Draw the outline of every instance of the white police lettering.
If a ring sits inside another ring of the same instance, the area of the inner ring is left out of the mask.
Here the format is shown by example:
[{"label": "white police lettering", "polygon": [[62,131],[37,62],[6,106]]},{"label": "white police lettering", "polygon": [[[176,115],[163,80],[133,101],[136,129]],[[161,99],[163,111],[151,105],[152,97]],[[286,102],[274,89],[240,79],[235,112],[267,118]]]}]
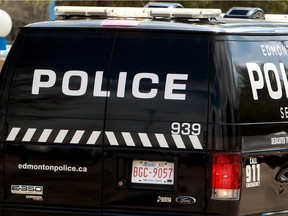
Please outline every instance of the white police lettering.
[{"label": "white police lettering", "polygon": [[151,88],[150,92],[144,92],[146,93],[140,92],[140,81],[143,79],[150,79],[152,84],[159,84],[159,79],[158,75],[151,73],[139,73],[134,76],[132,87],[132,93],[134,97],[138,98],[147,99],[156,97],[158,90],[154,88],[154,89]]},{"label": "white police lettering", "polygon": [[[63,77],[62,90],[63,94],[68,95],[75,96],[79,96],[84,95],[87,90],[88,78],[87,72],[75,70],[71,70],[66,72]],[[70,80],[72,76],[77,77],[79,77],[81,81],[80,82],[79,81],[80,85],[79,89],[75,90],[71,90],[69,87]]]},{"label": "white police lettering", "polygon": [[[153,73],[144,72],[135,74],[132,80],[132,94],[135,98],[146,99],[150,99],[154,98],[158,95],[159,89],[159,85],[162,85],[157,74]],[[78,70],[70,70],[64,73],[62,81],[62,94],[69,96],[81,96],[86,94],[88,88],[89,78],[87,72]],[[188,74],[173,74],[171,73],[166,75],[164,94],[164,99],[169,100],[186,100],[186,93],[184,92],[186,89],[186,83],[184,82],[188,80]],[[47,69],[35,69],[33,77],[32,89],[31,93],[34,95],[38,95],[41,94],[41,90],[52,88],[55,86],[57,77],[55,71]],[[93,95],[95,97],[110,97],[110,91],[103,90],[103,71],[96,71],[94,80]],[[126,93],[127,72],[120,72],[118,79],[116,96],[119,98],[124,98]],[[71,81],[72,77],[74,80],[78,80],[75,87],[71,88]]]},{"label": "white police lettering", "polygon": [[120,72],[119,75],[119,79],[117,91],[117,97],[119,97],[124,98],[125,94],[126,81],[127,77],[127,72]]},{"label": "white police lettering", "polygon": [[[54,71],[50,70],[44,70],[36,69],[34,72],[33,80],[32,85],[32,94],[39,94],[40,87],[41,88],[49,88],[55,85],[56,81],[56,73]],[[41,81],[41,77],[44,76],[48,76],[48,81]]]},{"label": "white police lettering", "polygon": [[185,100],[186,98],[186,94],[173,93],[174,90],[186,90],[186,84],[177,84],[173,82],[176,80],[188,80],[188,74],[167,74],[167,77],[165,87],[165,91],[164,98],[167,99],[181,100]]},{"label": "white police lettering", "polygon": [[94,87],[93,96],[98,97],[108,97],[110,96],[110,92],[108,91],[104,91],[100,89],[102,89],[103,77],[103,71],[97,71],[95,74],[95,78]]},{"label": "white police lettering", "polygon": [[[257,63],[251,62],[250,63],[246,63],[247,68],[252,90],[253,98],[255,100],[259,100],[258,92],[262,89],[264,88],[265,84],[266,84],[268,91],[269,95],[271,98],[276,100],[282,98],[283,94],[281,81],[282,79],[287,99],[288,97],[288,82],[284,65],[281,61],[278,66],[278,68],[275,64],[271,63],[265,63],[263,66],[263,70]],[[280,78],[279,71],[281,72],[281,76]]]}]

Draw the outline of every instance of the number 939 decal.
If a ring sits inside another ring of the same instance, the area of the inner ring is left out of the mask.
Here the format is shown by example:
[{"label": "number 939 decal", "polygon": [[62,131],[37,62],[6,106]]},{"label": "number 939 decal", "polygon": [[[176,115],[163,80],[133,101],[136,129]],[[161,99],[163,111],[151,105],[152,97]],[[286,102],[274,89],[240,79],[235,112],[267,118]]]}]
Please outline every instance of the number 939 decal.
[{"label": "number 939 decal", "polygon": [[198,123],[187,123],[173,122],[171,125],[171,131],[172,135],[192,135],[196,136],[200,135],[201,131],[201,125]]}]

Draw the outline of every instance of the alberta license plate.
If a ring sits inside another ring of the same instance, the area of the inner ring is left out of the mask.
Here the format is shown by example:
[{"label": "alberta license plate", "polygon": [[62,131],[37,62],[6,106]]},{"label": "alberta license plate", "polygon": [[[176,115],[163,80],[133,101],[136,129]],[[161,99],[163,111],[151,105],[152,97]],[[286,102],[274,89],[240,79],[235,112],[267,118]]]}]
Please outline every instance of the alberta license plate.
[{"label": "alberta license plate", "polygon": [[174,163],[170,162],[162,161],[157,161],[137,160],[133,160],[132,165],[132,170],[131,181],[132,183],[149,184],[169,185],[173,185],[174,183]]}]

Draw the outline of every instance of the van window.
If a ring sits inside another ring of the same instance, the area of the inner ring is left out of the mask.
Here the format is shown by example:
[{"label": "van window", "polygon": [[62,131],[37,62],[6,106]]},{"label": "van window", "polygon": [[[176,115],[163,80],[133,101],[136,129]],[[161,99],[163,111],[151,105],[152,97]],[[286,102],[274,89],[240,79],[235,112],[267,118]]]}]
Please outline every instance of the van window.
[{"label": "van window", "polygon": [[[155,134],[160,134],[167,135],[167,141],[169,144],[169,148],[192,148],[203,149],[203,133],[206,123],[207,117],[208,95],[208,37],[206,36],[178,34],[153,32],[119,32],[116,38],[115,47],[112,59],[111,76],[109,86],[110,96],[107,101],[106,131],[123,132],[131,132],[136,134],[135,145],[140,147],[147,146],[159,147],[160,143],[156,141],[146,142],[137,138],[139,133],[147,133],[151,140],[155,139]],[[188,135],[193,135],[197,136],[197,143],[192,143],[188,140],[185,145],[177,145],[172,139],[171,135],[185,135],[188,139]],[[118,144],[121,145],[130,145],[121,139]],[[107,143],[112,143],[108,139]]]},{"label": "van window", "polygon": [[109,66],[113,41],[113,33],[99,32],[95,31],[91,32],[81,31],[59,31],[31,31],[25,37],[15,66],[13,82],[11,88],[9,108],[8,115],[27,115],[53,117],[94,118],[103,118],[108,78]]},{"label": "van window", "polygon": [[207,113],[208,65],[208,36],[194,36],[182,34],[170,34],[152,32],[138,33],[132,32],[128,34],[127,32],[120,32],[116,40],[111,71],[111,78],[110,87],[111,95],[108,99],[107,116],[108,119],[117,119],[165,121],[186,121],[205,122]]},{"label": "van window", "polygon": [[235,80],[239,88],[240,110],[241,122],[247,123],[260,122],[270,122],[287,121],[288,117],[288,110],[287,106],[288,90],[287,72],[288,64],[287,55],[288,57],[287,41],[276,40],[272,41],[268,39],[267,40],[251,41],[231,41],[229,42],[236,71]]}]

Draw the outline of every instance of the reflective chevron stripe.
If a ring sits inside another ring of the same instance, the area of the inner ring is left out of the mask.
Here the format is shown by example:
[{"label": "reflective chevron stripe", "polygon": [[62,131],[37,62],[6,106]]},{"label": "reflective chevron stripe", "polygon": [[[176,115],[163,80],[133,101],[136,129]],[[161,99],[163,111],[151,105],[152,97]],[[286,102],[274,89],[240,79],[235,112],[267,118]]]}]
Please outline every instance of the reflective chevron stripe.
[{"label": "reflective chevron stripe", "polygon": [[[187,149],[204,149],[198,137],[193,135],[186,136],[182,135],[174,135],[155,133],[142,133],[120,132],[105,131],[104,136],[106,140],[104,138],[104,144],[112,146],[120,146],[154,148]],[[100,136],[104,134],[100,131],[70,130],[62,129],[58,130],[54,129],[38,129],[34,128],[22,129],[18,127],[13,127],[10,131],[5,141],[21,142],[46,143],[55,143],[59,144],[63,143],[72,144],[77,144],[100,145],[103,141],[103,136],[101,139]]]}]

